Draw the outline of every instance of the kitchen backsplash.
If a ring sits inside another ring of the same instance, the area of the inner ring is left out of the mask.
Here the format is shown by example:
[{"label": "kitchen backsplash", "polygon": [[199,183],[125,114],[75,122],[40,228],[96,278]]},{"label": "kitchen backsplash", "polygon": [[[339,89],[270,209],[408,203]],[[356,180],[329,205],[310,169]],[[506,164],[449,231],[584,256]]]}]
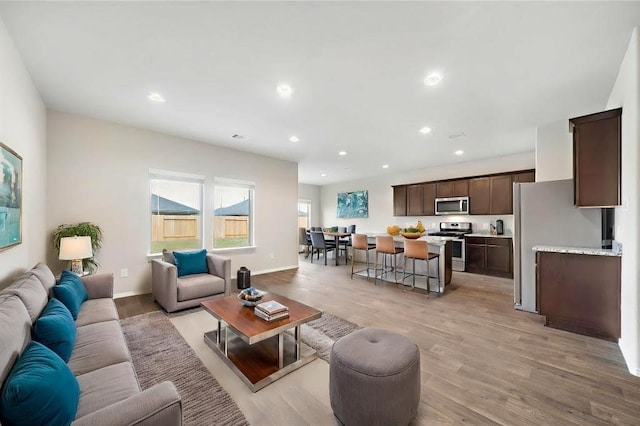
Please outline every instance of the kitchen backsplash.
[{"label": "kitchen backsplash", "polygon": [[489,215],[485,216],[477,215],[449,215],[445,216],[412,217],[400,218],[396,218],[398,226],[405,227],[414,226],[419,219],[422,222],[427,230],[438,230],[440,222],[472,222],[472,229],[474,233],[489,233],[491,224],[495,226],[498,219],[503,220],[504,224],[505,233],[512,234],[514,229],[514,215]]}]

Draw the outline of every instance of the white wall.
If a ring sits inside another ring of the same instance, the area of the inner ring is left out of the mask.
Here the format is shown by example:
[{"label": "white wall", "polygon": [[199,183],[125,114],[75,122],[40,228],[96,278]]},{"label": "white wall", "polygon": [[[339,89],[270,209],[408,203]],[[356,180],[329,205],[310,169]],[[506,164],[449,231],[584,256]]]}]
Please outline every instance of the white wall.
[{"label": "white wall", "polygon": [[42,101],[2,20],[0,20],[0,141],[12,149],[23,158],[22,217],[22,243],[0,252],[0,288],[8,285],[13,278],[39,261],[45,261],[45,252],[48,241],[45,225],[46,215],[46,110]]},{"label": "white wall", "polygon": [[304,184],[300,183],[298,186],[298,198],[301,200],[306,200],[311,201],[311,221],[310,226],[322,226],[322,220],[321,195],[320,186],[316,185],[308,184]]},{"label": "white wall", "polygon": [[638,38],[638,27],[633,32],[629,45],[607,104],[607,109],[622,107],[622,148],[621,153],[622,163],[621,167],[622,177],[622,206],[615,209],[615,219],[616,225],[615,238],[623,244],[621,296],[621,337],[619,344],[629,370],[636,375],[640,375],[640,264],[638,260],[640,241],[640,208],[639,204],[640,194],[640,130],[638,126],[640,119],[640,42]]},{"label": "white wall", "polygon": [[[151,232],[149,169],[155,169],[202,175],[206,176],[205,191],[210,190],[213,176],[255,182],[255,240],[257,248],[221,253],[232,258],[232,276],[240,266],[247,266],[253,273],[297,267],[297,204],[298,188],[296,163],[274,159],[103,121],[55,111],[48,111],[48,164],[49,198],[47,208],[47,228],[50,232],[60,224],[90,221],[102,227],[104,234],[103,246],[97,255],[102,271],[115,273],[115,293],[122,294],[150,292],[150,267],[147,257]],[[63,264],[58,261],[52,249],[48,251],[48,263],[62,269]],[[129,278],[120,278],[120,268],[128,268]],[[204,235],[210,249],[213,237]]]},{"label": "white wall", "polygon": [[569,131],[569,124],[567,119],[558,121],[538,126],[536,130],[536,149],[535,153],[536,161],[536,182],[559,180],[573,179],[573,144],[572,135]]},{"label": "white wall", "polygon": [[[404,227],[414,224],[420,219],[427,228],[437,227],[440,221],[449,221],[462,220],[474,223],[474,230],[488,230],[488,223],[500,219],[504,220],[506,230],[513,230],[513,215],[503,216],[464,216],[400,217],[393,217],[393,194],[392,185],[406,184],[436,180],[481,175],[534,168],[534,152],[500,157],[476,161],[460,163],[399,173],[393,173],[372,178],[321,186],[322,226],[347,226],[354,223],[358,232],[385,232],[387,226],[395,224]],[[358,191],[367,189],[369,201],[369,217],[362,219],[337,219],[337,193],[342,192]],[[486,224],[487,228],[482,227]]]}]

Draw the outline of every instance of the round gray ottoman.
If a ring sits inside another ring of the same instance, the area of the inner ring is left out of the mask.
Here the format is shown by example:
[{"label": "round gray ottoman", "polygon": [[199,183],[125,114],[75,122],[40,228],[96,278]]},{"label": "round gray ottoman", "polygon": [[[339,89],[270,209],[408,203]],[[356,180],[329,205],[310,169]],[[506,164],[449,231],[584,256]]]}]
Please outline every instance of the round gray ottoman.
[{"label": "round gray ottoman", "polygon": [[331,350],[330,363],[330,396],[331,406],[336,417],[345,425],[406,425],[416,416],[420,398],[421,387],[420,366],[420,355],[418,347],[406,337],[387,330],[375,328],[365,328],[354,332],[336,341]]}]

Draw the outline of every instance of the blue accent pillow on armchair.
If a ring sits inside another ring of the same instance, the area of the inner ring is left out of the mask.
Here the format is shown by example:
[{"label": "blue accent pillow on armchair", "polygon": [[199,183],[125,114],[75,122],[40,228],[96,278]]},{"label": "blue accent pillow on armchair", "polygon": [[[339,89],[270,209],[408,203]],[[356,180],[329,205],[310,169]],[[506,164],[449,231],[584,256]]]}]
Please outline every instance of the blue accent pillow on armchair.
[{"label": "blue accent pillow on armchair", "polygon": [[179,277],[192,274],[208,273],[207,260],[206,261],[207,250],[205,249],[195,251],[174,251],[175,262],[177,269],[177,276]]},{"label": "blue accent pillow on armchair", "polygon": [[62,273],[59,283],[52,288],[54,297],[62,302],[69,310],[74,320],[76,319],[82,303],[88,299],[88,295],[83,283],[79,276],[72,272],[65,270]]},{"label": "blue accent pillow on armchair", "polygon": [[27,346],[12,368],[3,386],[0,396],[0,419],[3,425],[69,425],[75,418],[77,412],[80,389],[77,381],[70,369],[58,355],[40,343],[32,341]]},{"label": "blue accent pillow on armchair", "polygon": [[74,346],[76,335],[76,329],[74,321],[70,312],[63,303],[56,299],[51,299],[46,306],[40,316],[36,321],[33,327],[32,339],[46,346],[58,355],[65,363],[69,361]]}]

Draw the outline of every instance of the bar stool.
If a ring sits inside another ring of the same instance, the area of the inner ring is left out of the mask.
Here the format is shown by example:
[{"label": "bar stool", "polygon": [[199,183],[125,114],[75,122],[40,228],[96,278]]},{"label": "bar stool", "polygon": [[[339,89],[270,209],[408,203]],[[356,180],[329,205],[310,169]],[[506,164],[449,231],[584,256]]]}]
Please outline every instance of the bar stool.
[{"label": "bar stool", "polygon": [[363,271],[365,269],[354,272],[354,268],[355,250],[362,250],[366,251],[366,263],[367,279],[369,279],[369,251],[376,248],[376,245],[368,243],[368,239],[367,235],[363,234],[352,234],[352,259],[351,280],[353,277],[354,273],[358,273]]},{"label": "bar stool", "polygon": [[[385,270],[384,266],[386,263],[386,259],[384,255],[388,254],[393,256],[392,259],[392,269],[394,272],[394,282],[397,283],[397,255],[403,253],[405,249],[401,248],[395,247],[394,240],[392,236],[377,236],[376,239],[376,258],[374,276],[374,283],[376,283],[377,277],[377,270],[382,270],[384,275]],[[378,268],[378,253],[383,255],[383,263],[382,268]]]},{"label": "bar stool", "polygon": [[[404,289],[404,282],[409,275],[413,276],[412,289],[415,288],[415,267],[416,259],[426,261],[427,265],[427,298],[429,297],[430,287],[430,261],[434,259],[438,259],[437,266],[438,273],[437,277],[440,281],[440,269],[439,254],[435,253],[430,253],[428,250],[428,245],[427,241],[423,241],[404,239],[404,251],[403,274],[402,284]],[[412,273],[408,274],[405,272],[407,259],[413,260],[413,268]]]}]

